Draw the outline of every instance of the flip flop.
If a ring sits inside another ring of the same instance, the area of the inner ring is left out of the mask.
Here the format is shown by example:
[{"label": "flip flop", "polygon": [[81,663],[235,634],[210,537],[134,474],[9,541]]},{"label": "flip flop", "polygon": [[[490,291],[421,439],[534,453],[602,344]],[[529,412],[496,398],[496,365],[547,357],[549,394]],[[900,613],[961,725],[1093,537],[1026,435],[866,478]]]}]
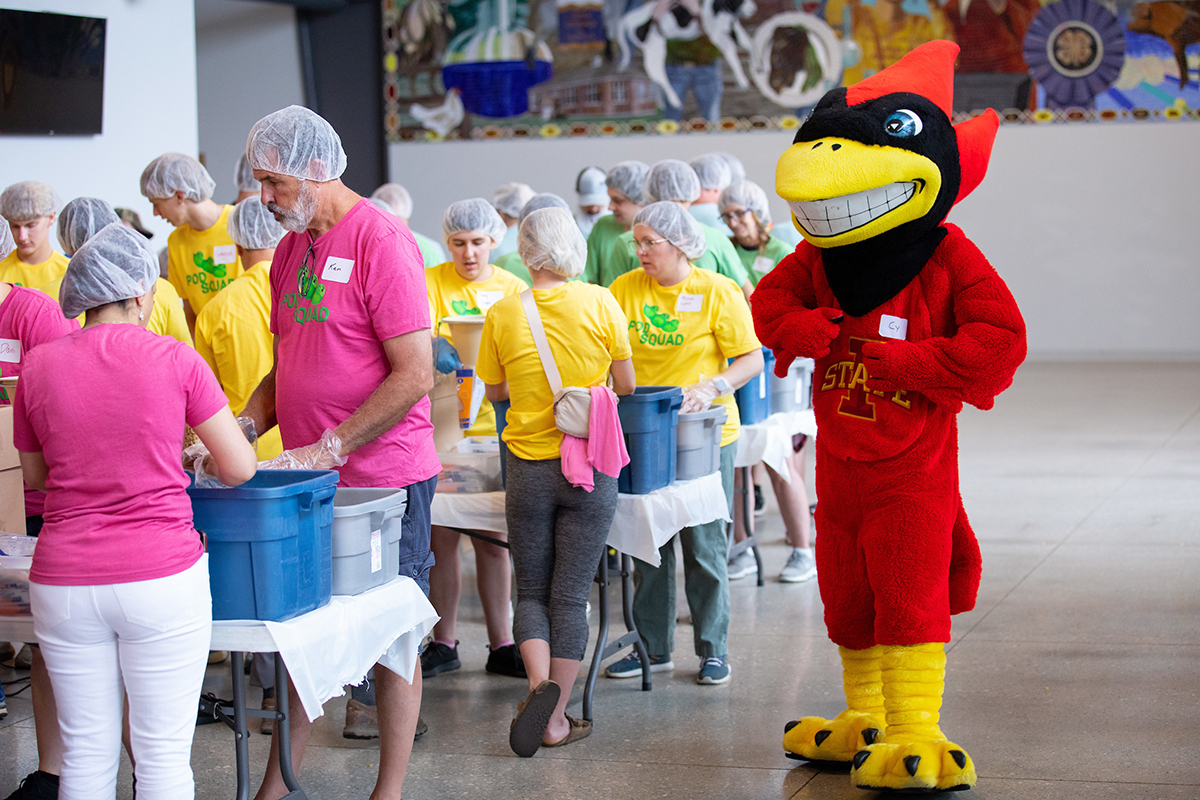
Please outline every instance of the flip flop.
[{"label": "flip flop", "polygon": [[571,717],[567,714],[566,718],[570,724],[570,728],[568,734],[558,741],[548,744],[543,742],[542,747],[561,747],[588,737],[592,731],[592,723],[587,720],[582,720]]},{"label": "flip flop", "polygon": [[532,757],[542,745],[542,740],[548,723],[560,698],[561,690],[557,683],[547,680],[538,685],[518,708],[518,714],[511,724],[509,740],[511,749],[522,758]]}]

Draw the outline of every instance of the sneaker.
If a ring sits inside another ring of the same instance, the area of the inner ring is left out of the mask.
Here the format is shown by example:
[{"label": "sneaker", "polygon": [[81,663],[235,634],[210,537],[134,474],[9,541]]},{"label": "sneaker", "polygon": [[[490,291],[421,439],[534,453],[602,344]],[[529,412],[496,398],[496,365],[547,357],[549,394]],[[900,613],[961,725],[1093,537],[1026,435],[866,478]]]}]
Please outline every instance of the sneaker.
[{"label": "sneaker", "polygon": [[427,678],[433,677],[441,673],[460,669],[461,665],[457,651],[457,640],[454,648],[435,641],[426,646],[421,655],[421,661],[422,677]]},{"label": "sneaker", "polygon": [[[260,733],[270,737],[273,733],[276,720],[273,718],[261,718]],[[262,701],[261,706],[261,710],[265,712],[275,712],[277,709],[275,697],[265,697]]]},{"label": "sneaker", "polygon": [[753,488],[754,498],[754,516],[762,516],[766,514],[764,495],[761,487],[755,484]]},{"label": "sneaker", "polygon": [[[609,665],[604,672],[607,678],[627,678],[638,677],[642,675],[642,665],[636,650],[622,659]],[[669,671],[674,670],[674,665],[669,656],[661,656],[649,655],[650,673]]]},{"label": "sneaker", "polygon": [[343,731],[343,738],[359,740],[375,739],[379,737],[377,710],[375,706],[370,706],[350,698],[346,705],[345,724]]},{"label": "sneaker", "polygon": [[747,576],[757,574],[758,568],[754,554],[751,549],[746,549],[727,564],[728,580],[735,580],[743,578]]},{"label": "sneaker", "polygon": [[812,550],[804,548],[794,548],[780,574],[779,581],[789,583],[797,583],[807,581],[815,577],[817,573],[815,558]]},{"label": "sneaker", "polygon": [[30,670],[32,665],[32,649],[29,644],[25,644],[13,659],[13,668],[20,670]]},{"label": "sneaker", "polygon": [[208,665],[216,665],[224,663],[229,657],[229,651],[210,651],[207,660]]},{"label": "sneaker", "polygon": [[16,655],[16,651],[11,643],[7,642],[0,642],[0,663],[9,661]]},{"label": "sneaker", "polygon": [[489,647],[489,654],[485,669],[489,673],[519,678],[526,678],[527,674],[519,650],[515,644],[509,644],[493,650]]},{"label": "sneaker", "polygon": [[58,800],[59,777],[39,770],[30,774],[22,781],[17,790],[10,794],[6,800]]},{"label": "sneaker", "polygon": [[731,670],[726,657],[710,657],[701,659],[701,664],[697,679],[697,683],[704,685],[719,685],[729,682],[731,675]]}]

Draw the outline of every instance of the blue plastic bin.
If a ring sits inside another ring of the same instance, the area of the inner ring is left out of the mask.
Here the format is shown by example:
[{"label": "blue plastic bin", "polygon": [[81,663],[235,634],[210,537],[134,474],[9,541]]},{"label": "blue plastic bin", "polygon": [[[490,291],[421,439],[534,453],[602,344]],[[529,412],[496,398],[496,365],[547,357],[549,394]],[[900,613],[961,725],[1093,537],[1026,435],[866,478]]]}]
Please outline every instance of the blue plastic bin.
[{"label": "blue plastic bin", "polygon": [[682,390],[678,387],[656,386],[639,386],[633,394],[619,398],[618,411],[631,464],[623,468],[618,479],[618,492],[632,494],[645,494],[668,485],[676,479],[676,455],[678,414],[683,401]]},{"label": "blue plastic bin", "polygon": [[764,371],[734,393],[741,424],[755,424],[763,421],[772,414],[770,375],[774,371],[775,360],[772,350],[763,347]]},{"label": "blue plastic bin", "polygon": [[333,503],[338,475],[335,471],[260,470],[250,481],[236,488],[206,489],[188,488],[193,508],[194,526],[207,536],[210,579],[214,620],[243,619],[283,621],[317,608],[330,601],[332,585],[332,543]]},{"label": "blue plastic bin", "polygon": [[497,436],[499,440],[502,486],[502,488],[506,486],[506,462],[508,449],[503,439],[502,435],[507,423],[507,414],[510,407],[510,400],[504,400],[500,401],[492,401],[492,405],[495,413],[495,417]]}]

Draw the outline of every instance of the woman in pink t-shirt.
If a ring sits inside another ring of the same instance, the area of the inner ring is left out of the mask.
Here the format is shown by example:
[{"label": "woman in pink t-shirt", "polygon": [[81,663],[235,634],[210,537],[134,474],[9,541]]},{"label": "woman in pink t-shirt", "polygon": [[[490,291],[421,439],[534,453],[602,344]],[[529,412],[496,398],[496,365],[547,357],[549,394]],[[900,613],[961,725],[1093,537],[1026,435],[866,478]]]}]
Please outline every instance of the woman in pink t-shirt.
[{"label": "woman in pink t-shirt", "polygon": [[66,318],[87,312],[83,328],[28,352],[14,399],[14,436],[26,484],[46,492],[44,523],[31,570],[31,600],[35,629],[57,701],[64,751],[59,790],[64,797],[113,797],[119,758],[123,695],[128,695],[131,741],[139,793],[144,798],[191,798],[195,794],[189,759],[197,703],[212,629],[206,557],[192,519],[181,455],[185,423],[192,426],[210,451],[204,467],[227,485],[240,485],[256,473],[255,453],[243,436],[211,371],[194,351],[173,339],[146,331],[158,271],[156,260],[136,231],[112,223],[75,252],[59,294]]}]

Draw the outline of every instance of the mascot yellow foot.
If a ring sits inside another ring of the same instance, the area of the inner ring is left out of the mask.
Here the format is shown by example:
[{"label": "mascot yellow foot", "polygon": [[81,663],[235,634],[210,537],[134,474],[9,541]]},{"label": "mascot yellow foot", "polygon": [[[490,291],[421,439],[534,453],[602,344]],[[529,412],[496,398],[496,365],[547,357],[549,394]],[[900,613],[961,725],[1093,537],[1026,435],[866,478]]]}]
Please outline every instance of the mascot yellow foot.
[{"label": "mascot yellow foot", "polygon": [[856,753],[852,761],[851,778],[854,785],[861,789],[910,791],[952,791],[969,789],[975,785],[977,778],[973,762],[962,748],[949,741],[938,725],[944,682],[946,657],[941,642],[909,646],[889,646],[875,649],[882,650],[881,667],[883,702],[886,712],[886,732],[877,741]]},{"label": "mascot yellow foot", "polygon": [[787,723],[783,742],[786,755],[793,758],[818,761],[850,762],[862,748],[875,742],[884,730],[884,705],[882,693],[881,659],[884,648],[875,647],[857,651],[839,647],[842,660],[844,685],[848,708],[832,720],[816,717],[806,717]]}]

